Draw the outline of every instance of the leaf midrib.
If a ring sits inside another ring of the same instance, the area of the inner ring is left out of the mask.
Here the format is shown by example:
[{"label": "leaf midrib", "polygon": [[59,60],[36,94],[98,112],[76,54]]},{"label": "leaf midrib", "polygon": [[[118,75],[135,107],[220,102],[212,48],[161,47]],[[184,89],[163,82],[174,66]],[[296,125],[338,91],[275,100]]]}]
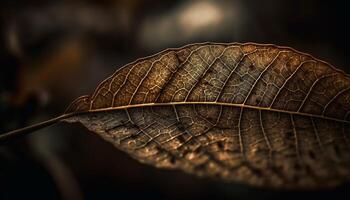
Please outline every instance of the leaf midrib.
[{"label": "leaf midrib", "polygon": [[[94,109],[86,111],[78,112],[76,115],[90,113],[103,112],[116,110],[120,110],[134,108],[147,107],[158,106],[191,105],[208,105],[227,106],[252,109],[261,110],[262,110],[281,113],[288,114],[297,115],[316,118],[335,121],[338,122],[343,123],[350,124],[350,122],[345,120],[346,119],[339,119],[337,118],[314,114],[301,112],[285,110],[277,109],[269,107],[262,107],[244,104],[238,104],[222,102],[191,102],[185,101],[187,102],[175,102],[157,103],[153,103],[131,104],[122,106],[103,108],[98,109]],[[70,114],[75,115],[74,113]]]}]

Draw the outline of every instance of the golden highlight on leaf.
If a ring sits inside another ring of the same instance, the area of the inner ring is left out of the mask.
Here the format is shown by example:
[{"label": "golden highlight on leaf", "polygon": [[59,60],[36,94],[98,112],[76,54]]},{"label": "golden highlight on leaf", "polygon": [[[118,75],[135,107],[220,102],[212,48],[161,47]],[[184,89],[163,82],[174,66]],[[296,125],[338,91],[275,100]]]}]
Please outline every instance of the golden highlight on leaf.
[{"label": "golden highlight on leaf", "polygon": [[203,43],[190,45],[175,49],[168,49],[155,55],[138,60],[125,66],[118,70],[99,85],[93,94],[80,97],[74,101],[57,121],[79,122],[140,162],[162,168],[179,169],[192,174],[213,177],[226,181],[240,182],[256,186],[278,188],[316,188],[336,186],[348,180],[350,176],[350,148],[349,144],[350,110],[350,76],[328,64],[311,56],[286,47],[250,43],[240,44]]}]

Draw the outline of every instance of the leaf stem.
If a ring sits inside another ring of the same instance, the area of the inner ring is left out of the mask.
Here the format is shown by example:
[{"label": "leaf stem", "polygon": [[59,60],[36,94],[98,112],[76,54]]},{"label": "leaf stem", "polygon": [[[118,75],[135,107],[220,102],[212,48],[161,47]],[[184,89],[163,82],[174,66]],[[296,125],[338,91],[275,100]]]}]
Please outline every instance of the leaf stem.
[{"label": "leaf stem", "polygon": [[64,114],[57,117],[41,122],[22,128],[13,130],[3,134],[0,134],[0,145],[4,145],[7,144],[15,139],[26,135],[31,133],[35,131],[52,125],[57,123],[62,120],[68,118],[72,116],[71,114]]}]

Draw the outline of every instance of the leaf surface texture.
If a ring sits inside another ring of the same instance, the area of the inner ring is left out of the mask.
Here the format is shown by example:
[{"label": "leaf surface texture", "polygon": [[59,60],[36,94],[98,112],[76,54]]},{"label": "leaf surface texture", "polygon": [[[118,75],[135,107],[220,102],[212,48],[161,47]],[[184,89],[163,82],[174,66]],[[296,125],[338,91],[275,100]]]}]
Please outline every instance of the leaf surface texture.
[{"label": "leaf surface texture", "polygon": [[79,113],[65,121],[80,122],[90,130],[98,134],[139,161],[162,168],[180,169],[189,173],[201,176],[215,177],[227,181],[246,183],[256,186],[279,188],[313,188],[334,186],[347,180],[350,174],[349,130],[350,124],[350,79],[348,75],[330,65],[311,56],[286,47],[248,43],[244,44],[225,44],[205,43],[189,45],[181,48],[166,50],[155,55],[138,60],[121,68],[101,83],[92,95],[83,96],[74,101],[65,113]]}]

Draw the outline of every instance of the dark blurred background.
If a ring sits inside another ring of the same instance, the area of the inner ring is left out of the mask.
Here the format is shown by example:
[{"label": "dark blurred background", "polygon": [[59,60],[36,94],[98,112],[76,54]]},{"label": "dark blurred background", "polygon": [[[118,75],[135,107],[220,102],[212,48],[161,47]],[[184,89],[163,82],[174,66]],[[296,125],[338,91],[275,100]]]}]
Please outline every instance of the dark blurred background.
[{"label": "dark blurred background", "polygon": [[[0,53],[1,64],[0,79],[0,133],[21,127],[61,114],[69,103],[78,96],[92,93],[98,83],[122,66],[138,58],[150,55],[170,47],[179,47],[189,43],[209,41],[218,42],[247,42],[270,43],[289,46],[329,62],[345,71],[350,72],[350,66],[345,62],[349,55],[346,44],[349,38],[348,24],[349,14],[347,1],[328,1],[324,3],[314,0],[281,0],[193,1],[92,0],[88,1],[69,0],[59,1],[12,1],[0,2],[0,34],[1,38]],[[317,191],[276,191],[253,188],[245,185],[224,183],[206,178],[199,178],[176,171],[161,170],[139,163],[78,124],[61,124],[45,129],[0,148],[0,199],[112,199],[136,198],[169,199],[282,199],[350,197],[350,185],[345,185],[331,190]]]}]

